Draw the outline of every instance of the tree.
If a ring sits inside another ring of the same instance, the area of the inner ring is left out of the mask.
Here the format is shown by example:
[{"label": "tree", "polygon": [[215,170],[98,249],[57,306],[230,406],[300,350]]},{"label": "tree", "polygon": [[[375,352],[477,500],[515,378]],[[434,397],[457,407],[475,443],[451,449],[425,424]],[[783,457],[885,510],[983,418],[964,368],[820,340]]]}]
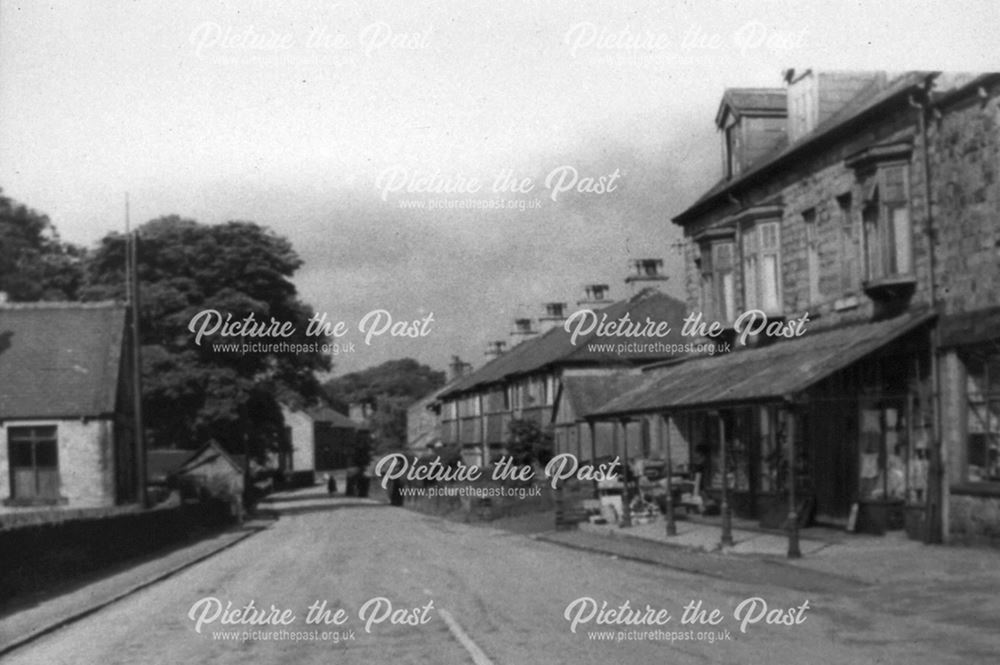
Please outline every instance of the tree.
[{"label": "tree", "polygon": [[345,412],[351,403],[367,402],[375,408],[370,420],[376,454],[405,447],[407,431],[406,419],[408,407],[414,402],[444,385],[445,379],[444,372],[434,370],[410,358],[388,361],[377,366],[331,379],[324,384],[325,393],[334,405]]},{"label": "tree", "polygon": [[[260,459],[266,451],[280,449],[284,440],[278,395],[290,395],[308,404],[321,393],[315,371],[330,369],[329,358],[320,352],[324,338],[304,336],[307,322],[314,312],[298,299],[295,286],[289,279],[302,264],[289,241],[252,222],[234,221],[219,225],[205,225],[173,215],[148,222],[139,228],[138,275],[140,290],[140,325],[143,362],[144,415],[150,446],[195,447],[213,438],[233,453],[247,452]],[[81,291],[85,299],[124,298],[125,237],[114,232],[103,239],[87,265],[87,286]],[[236,322],[252,314],[256,321],[290,323],[295,332],[291,337],[223,337],[221,328],[206,333],[199,341],[190,327],[195,316],[211,309]],[[274,344],[303,345],[299,351],[245,350],[243,344]]]},{"label": "tree", "polygon": [[5,292],[11,301],[63,300],[75,300],[83,280],[83,270],[82,263],[86,253],[83,248],[62,241],[48,217],[4,196],[0,189],[0,291]]},{"label": "tree", "polygon": [[550,430],[542,428],[536,421],[525,419],[512,419],[508,425],[509,438],[508,443],[508,453],[513,459],[515,464],[524,465],[535,463],[544,466],[551,460],[554,450],[553,436]]}]

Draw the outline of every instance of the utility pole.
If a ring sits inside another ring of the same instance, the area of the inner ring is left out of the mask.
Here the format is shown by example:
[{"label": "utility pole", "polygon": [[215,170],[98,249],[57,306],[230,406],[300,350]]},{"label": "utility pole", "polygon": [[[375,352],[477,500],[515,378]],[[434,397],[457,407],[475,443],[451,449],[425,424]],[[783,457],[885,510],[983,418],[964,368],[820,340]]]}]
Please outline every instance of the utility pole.
[{"label": "utility pole", "polygon": [[146,452],[144,436],[142,393],[142,374],[140,332],[139,328],[140,296],[138,273],[138,233],[130,230],[130,204],[128,192],[125,196],[125,271],[126,301],[128,305],[129,330],[131,345],[131,363],[132,367],[134,434],[136,480],[137,486],[137,501],[145,508],[148,504],[146,474]]}]

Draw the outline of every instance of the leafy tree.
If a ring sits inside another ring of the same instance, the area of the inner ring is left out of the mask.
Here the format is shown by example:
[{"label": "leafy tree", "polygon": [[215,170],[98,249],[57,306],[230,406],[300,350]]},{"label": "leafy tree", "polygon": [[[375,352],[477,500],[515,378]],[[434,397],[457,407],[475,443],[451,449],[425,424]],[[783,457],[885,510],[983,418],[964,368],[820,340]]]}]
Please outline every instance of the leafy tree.
[{"label": "leafy tree", "polygon": [[[246,451],[259,458],[267,451],[280,449],[283,439],[278,394],[309,403],[321,393],[315,371],[330,369],[329,359],[318,351],[325,339],[305,336],[307,322],[314,312],[298,299],[295,286],[289,279],[302,264],[289,242],[253,222],[235,221],[220,225],[205,225],[175,216],[153,220],[139,228],[138,273],[140,288],[140,330],[143,360],[144,411],[150,446],[195,447],[213,438],[235,453]],[[88,282],[82,293],[85,299],[124,298],[125,236],[113,233],[104,238],[86,266]],[[236,322],[252,314],[256,322],[290,322],[296,333],[290,337],[224,337],[217,331],[198,340],[189,327],[196,314],[212,309]],[[271,344],[280,342],[310,346],[307,352],[221,351],[214,344]]]},{"label": "leafy tree", "polygon": [[330,401],[344,412],[350,404],[366,402],[375,407],[370,422],[376,454],[405,447],[407,431],[406,422],[407,409],[414,402],[444,385],[445,379],[444,372],[434,370],[410,358],[388,361],[377,366],[331,379],[323,385]]},{"label": "leafy tree", "polygon": [[82,260],[86,254],[83,248],[62,241],[48,217],[4,196],[0,189],[0,291],[6,292],[11,301],[76,300],[83,278]]},{"label": "leafy tree", "polygon": [[508,453],[514,460],[514,464],[525,465],[535,463],[543,466],[550,461],[554,453],[554,444],[552,432],[532,420],[524,419],[512,419],[508,425]]}]

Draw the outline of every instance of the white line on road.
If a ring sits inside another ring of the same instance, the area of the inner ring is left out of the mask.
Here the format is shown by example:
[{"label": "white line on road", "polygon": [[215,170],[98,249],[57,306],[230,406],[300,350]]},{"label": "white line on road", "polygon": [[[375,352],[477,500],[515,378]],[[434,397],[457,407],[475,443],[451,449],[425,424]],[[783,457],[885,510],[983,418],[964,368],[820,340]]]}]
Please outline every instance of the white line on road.
[{"label": "white line on road", "polygon": [[475,665],[493,665],[492,662],[481,649],[468,635],[447,610],[441,609],[437,610],[451,632],[471,656]]}]

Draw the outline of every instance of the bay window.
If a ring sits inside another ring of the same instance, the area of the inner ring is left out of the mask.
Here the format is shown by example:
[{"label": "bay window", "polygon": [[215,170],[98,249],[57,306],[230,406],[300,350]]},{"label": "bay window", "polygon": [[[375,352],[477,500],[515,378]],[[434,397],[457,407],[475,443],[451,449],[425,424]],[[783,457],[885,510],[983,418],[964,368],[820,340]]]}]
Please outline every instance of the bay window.
[{"label": "bay window", "polygon": [[744,301],[745,309],[760,309],[769,314],[780,314],[782,309],[781,304],[781,288],[780,221],[766,221],[744,227],[742,234]]}]

